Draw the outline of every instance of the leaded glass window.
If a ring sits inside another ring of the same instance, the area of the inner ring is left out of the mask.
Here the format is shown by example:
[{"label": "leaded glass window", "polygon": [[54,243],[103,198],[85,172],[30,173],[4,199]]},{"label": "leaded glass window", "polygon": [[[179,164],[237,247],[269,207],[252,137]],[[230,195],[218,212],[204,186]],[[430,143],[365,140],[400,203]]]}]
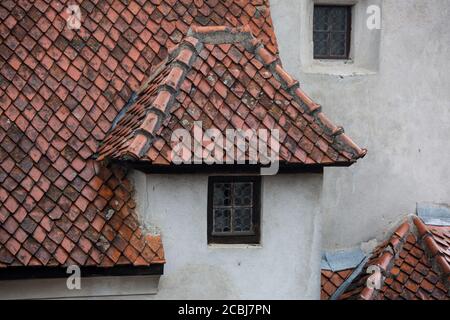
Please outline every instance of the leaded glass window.
[{"label": "leaded glass window", "polygon": [[208,221],[208,238],[209,242],[222,243],[255,243],[259,242],[260,187],[260,177],[227,176],[225,177],[210,177],[209,186]]},{"label": "leaded glass window", "polygon": [[348,59],[350,50],[351,18],[351,6],[342,6],[318,5],[314,7],[313,31],[314,47],[314,59]]}]

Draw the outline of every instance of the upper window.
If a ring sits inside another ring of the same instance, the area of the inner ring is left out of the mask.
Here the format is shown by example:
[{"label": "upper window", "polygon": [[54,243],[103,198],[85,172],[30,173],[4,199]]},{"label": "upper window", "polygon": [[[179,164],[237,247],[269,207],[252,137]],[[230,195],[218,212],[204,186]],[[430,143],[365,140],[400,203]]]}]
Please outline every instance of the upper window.
[{"label": "upper window", "polygon": [[350,50],[351,18],[351,6],[316,5],[314,8],[313,37],[314,43],[314,59],[348,59]]},{"label": "upper window", "polygon": [[252,244],[259,243],[260,235],[260,177],[254,176],[249,177],[237,176],[226,176],[222,177],[210,177],[208,189],[208,243],[217,243]]}]

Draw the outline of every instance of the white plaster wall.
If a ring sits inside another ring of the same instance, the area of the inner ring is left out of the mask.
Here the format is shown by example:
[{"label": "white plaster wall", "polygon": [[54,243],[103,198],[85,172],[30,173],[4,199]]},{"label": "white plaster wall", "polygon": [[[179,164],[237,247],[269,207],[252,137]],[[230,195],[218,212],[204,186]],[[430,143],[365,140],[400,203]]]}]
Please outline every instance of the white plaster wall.
[{"label": "white plaster wall", "polygon": [[450,16],[450,0],[382,0],[382,26],[379,49],[379,69],[375,74],[358,76],[342,76],[303,72],[301,63],[300,30],[304,13],[302,9],[308,0],[271,0],[271,11],[284,67],[299,80],[302,86],[310,96],[323,106],[325,113],[336,123],[344,126],[345,130],[360,146],[368,148],[369,152],[365,158],[350,168],[330,168],[325,170],[323,209],[323,220],[324,248],[350,247],[374,237],[383,238],[385,232],[405,214],[414,212],[416,201],[450,202],[450,32],[448,20]]},{"label": "white plaster wall", "polygon": [[251,299],[319,299],[320,293],[320,215],[318,206],[322,187],[322,174],[310,174],[282,175],[262,178],[262,216],[261,245],[257,247],[247,247],[240,245],[223,245],[207,246],[207,175],[146,175],[135,171],[133,175],[137,193],[138,210],[147,227],[154,231],[161,231],[167,261],[163,275],[160,281],[158,293],[154,298],[159,299],[230,299],[234,298]]}]

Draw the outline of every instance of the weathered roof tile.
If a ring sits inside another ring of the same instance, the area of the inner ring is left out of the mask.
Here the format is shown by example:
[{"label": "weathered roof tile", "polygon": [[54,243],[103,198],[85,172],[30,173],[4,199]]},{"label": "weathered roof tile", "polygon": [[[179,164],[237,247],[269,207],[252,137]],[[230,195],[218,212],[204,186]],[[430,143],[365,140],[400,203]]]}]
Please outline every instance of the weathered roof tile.
[{"label": "weathered roof tile", "polygon": [[[294,79],[277,63],[278,59],[253,37],[249,27],[233,28],[225,26],[207,27],[193,26],[188,33],[189,37],[181,42],[170,54],[173,58],[158,66],[140,89],[135,104],[116,120],[117,124],[107,136],[98,151],[99,159],[127,159],[132,153],[134,160],[163,164],[171,164],[171,142],[170,133],[179,128],[191,129],[194,121],[202,120],[203,129],[217,128],[224,133],[226,129],[277,129],[282,131],[280,144],[284,147],[280,161],[305,164],[314,164],[351,163],[365,155],[365,150],[360,148],[344,134],[342,129],[332,124],[323,114],[320,106],[312,101],[298,86],[298,82]],[[163,153],[160,158],[150,144],[157,141],[163,144],[159,149]],[[156,138],[152,141],[146,140],[139,134],[139,130],[146,128],[145,132]],[[193,63],[186,76],[175,61],[183,61],[184,68],[191,66],[191,59]],[[160,117],[166,118],[160,129],[157,125],[155,110]],[[142,106],[143,110],[139,113],[134,112],[135,106]],[[256,61],[257,69],[249,61]],[[263,61],[266,66],[260,65],[259,60]],[[150,115],[152,122],[146,120]],[[171,116],[176,115],[180,121]],[[315,147],[316,143],[322,148]],[[190,62],[186,62],[188,55]],[[204,44],[203,48],[198,44]]]},{"label": "weathered roof tile", "polygon": [[[450,273],[448,254],[450,246],[450,227],[427,225],[419,218],[414,216],[411,221],[406,221],[399,226],[389,239],[377,247],[361,272],[340,297],[340,299],[389,300],[407,299],[412,300],[450,300],[450,282],[448,282]],[[381,288],[372,288],[367,285],[367,280],[369,276],[366,272],[369,266],[378,265],[382,270],[383,279]],[[329,299],[328,288],[322,287],[322,298]],[[417,230],[417,238],[413,225]],[[329,279],[332,274],[328,274]]]},{"label": "weathered roof tile", "polygon": [[[142,240],[145,246],[139,256],[123,254],[127,244],[120,245],[118,232],[125,219],[118,214],[130,211],[128,220],[137,223],[137,217],[132,208],[131,187],[125,190],[119,186],[130,185],[122,169],[116,166],[99,169],[92,159],[98,142],[103,139],[113,120],[129,98],[155,66],[167,58],[167,52],[182,40],[192,23],[199,21],[206,25],[226,24],[234,27],[251,21],[252,32],[257,32],[274,55],[278,52],[270,15],[248,15],[256,5],[246,0],[238,5],[230,1],[225,3],[187,0],[179,1],[129,1],[126,5],[118,1],[109,2],[88,0],[81,3],[82,25],[79,31],[69,30],[66,26],[67,13],[64,2],[52,1],[50,5],[42,1],[21,3],[22,19],[15,18],[13,1],[5,1],[0,4],[2,16],[0,23],[0,72],[2,79],[0,83],[0,191],[0,268],[11,265],[56,266],[74,263],[103,266],[112,266],[117,263],[143,265],[164,262],[160,236],[152,236],[154,251]],[[192,62],[190,49],[179,55],[178,62],[189,67]],[[105,238],[97,242],[89,233],[93,225]],[[113,219],[99,223],[105,214],[106,208],[114,208]],[[194,38],[185,38],[192,48],[198,48],[199,42]],[[98,248],[110,248],[111,256],[100,254]],[[103,192],[103,185],[110,185],[110,192]],[[263,1],[257,6],[268,7],[268,1]],[[36,221],[30,218],[38,213],[41,217]],[[12,254],[4,245],[9,241]],[[174,77],[173,85],[177,86],[178,77]],[[56,242],[47,237],[51,234]],[[19,149],[23,155],[18,159]]]}]

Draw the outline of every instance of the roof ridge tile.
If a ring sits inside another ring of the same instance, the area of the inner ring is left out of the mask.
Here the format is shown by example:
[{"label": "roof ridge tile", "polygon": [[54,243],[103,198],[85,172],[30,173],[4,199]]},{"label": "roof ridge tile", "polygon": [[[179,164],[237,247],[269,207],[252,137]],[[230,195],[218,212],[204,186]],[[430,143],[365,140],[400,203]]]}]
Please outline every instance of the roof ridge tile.
[{"label": "roof ridge tile", "polygon": [[[124,159],[128,159],[137,160],[145,154],[151,146],[154,137],[154,133],[158,131],[164,120],[168,115],[172,105],[180,90],[180,87],[193,63],[203,46],[199,40],[193,37],[188,36],[174,49],[169,53],[174,56],[167,58],[158,69],[167,64],[170,64],[170,71],[165,77],[159,85],[157,90],[159,91],[150,107],[149,107],[143,122],[136,132],[135,136],[124,153]],[[145,91],[147,86],[152,82],[148,80],[143,87],[141,87],[140,92]],[[98,160],[102,160],[105,158],[100,156]],[[157,78],[154,75],[152,79]]]},{"label": "roof ridge tile", "polygon": [[[355,161],[359,158],[363,158],[367,153],[367,149],[362,149],[348,136],[344,133],[344,129],[341,127],[336,127],[325,115],[322,111],[322,106],[314,102],[299,86],[299,82],[292,77],[281,65],[277,57],[273,55],[261,44],[255,49],[255,54],[263,63],[280,81],[283,88],[295,98],[296,97],[301,101],[298,101],[301,106],[306,105],[307,109],[304,110],[310,115],[314,116],[314,120],[321,119],[327,119],[327,121],[319,121],[319,125],[323,125],[325,130],[326,129],[330,130],[334,139],[332,144],[335,148],[339,149],[343,148],[351,154],[350,160]],[[338,131],[336,131],[337,128],[342,128]],[[342,141],[337,141],[339,139]]]},{"label": "roof ridge tile", "polygon": [[[201,52],[203,45],[240,44],[265,66],[272,75],[275,82],[279,84],[271,83],[276,89],[280,87],[288,93],[299,106],[302,116],[311,123],[327,134],[330,138],[325,138],[338,153],[333,157],[335,162],[353,162],[366,155],[367,150],[359,147],[344,132],[343,128],[335,125],[323,114],[321,105],[317,104],[301,90],[299,82],[290,75],[282,66],[278,57],[269,52],[259,40],[254,37],[249,26],[245,25],[240,27],[217,26],[191,26],[186,36],[181,43],[169,52],[169,57],[154,69],[159,75],[164,67],[170,66],[170,70],[158,85],[158,94],[150,109],[160,111],[164,118],[168,115],[171,105],[177,97],[181,83],[194,64]],[[144,134],[134,137],[139,140],[128,144],[133,147],[125,151],[135,158],[139,155],[144,155],[152,143],[144,143],[143,138]],[[143,92],[158,75],[151,75],[139,92]],[[310,157],[306,157],[304,163],[316,163]],[[152,128],[157,131],[162,121],[160,121]],[[217,85],[222,84],[217,81]]]},{"label": "roof ridge tile", "polygon": [[[382,281],[389,276],[389,270],[390,270],[395,258],[399,253],[403,244],[404,244],[411,228],[408,220],[406,220],[394,231],[390,238],[386,241],[387,245],[382,251],[379,257],[375,258],[372,263],[368,264],[366,269],[370,268],[370,266],[377,266],[381,269],[382,275]],[[367,300],[373,299],[378,290],[373,288],[370,288],[366,285],[359,295],[358,299]]]},{"label": "roof ridge tile", "polygon": [[193,25],[188,32],[187,35],[196,38],[200,41],[205,43],[216,44],[230,43],[245,42],[254,39],[254,37],[248,24],[237,27],[221,26],[203,26]]},{"label": "roof ridge tile", "polygon": [[369,276],[364,272],[356,279],[340,297],[342,299],[376,300],[381,299],[433,299],[444,300],[449,299],[450,279],[448,264],[444,255],[437,253],[434,258],[430,257],[429,247],[430,243],[432,250],[438,251],[438,245],[448,246],[448,242],[433,243],[435,234],[437,242],[441,231],[446,238],[448,227],[443,227],[439,230],[435,230],[435,227],[426,225],[417,216],[409,215],[382,244],[378,245],[373,251],[372,256],[364,267],[366,272],[370,266],[379,266],[381,273],[382,286],[378,289],[368,285]]},{"label": "roof ridge tile", "polygon": [[416,227],[421,240],[425,244],[426,250],[428,254],[434,261],[436,266],[442,274],[441,274],[448,287],[450,288],[450,265],[444,255],[441,249],[435,240],[433,234],[427,225],[418,217],[414,217],[413,220]]},{"label": "roof ridge tile", "polygon": [[260,45],[256,47],[255,52],[256,55],[263,64],[265,67],[269,67],[273,65],[278,59],[276,56],[271,53],[261,44],[258,44]]}]

